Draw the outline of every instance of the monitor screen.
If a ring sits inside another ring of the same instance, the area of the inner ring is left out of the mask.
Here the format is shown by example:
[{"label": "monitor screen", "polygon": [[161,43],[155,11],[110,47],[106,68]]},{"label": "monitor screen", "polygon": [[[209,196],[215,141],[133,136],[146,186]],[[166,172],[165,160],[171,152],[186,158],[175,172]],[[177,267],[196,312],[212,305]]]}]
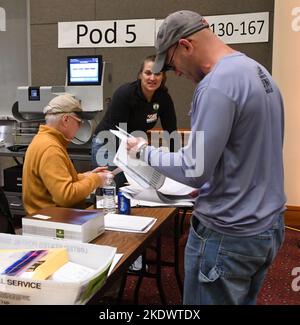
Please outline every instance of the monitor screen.
[{"label": "monitor screen", "polygon": [[95,55],[93,56],[68,56],[67,61],[67,83],[69,86],[74,85],[101,85],[102,73],[102,55]]}]

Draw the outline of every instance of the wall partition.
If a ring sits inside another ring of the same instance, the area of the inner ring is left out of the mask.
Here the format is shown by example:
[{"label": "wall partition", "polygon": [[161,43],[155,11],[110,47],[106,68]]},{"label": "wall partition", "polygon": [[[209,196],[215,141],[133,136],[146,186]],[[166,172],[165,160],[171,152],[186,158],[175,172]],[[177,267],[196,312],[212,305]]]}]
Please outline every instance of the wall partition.
[{"label": "wall partition", "polygon": [[[109,42],[113,40],[115,28],[113,22],[120,21],[153,19],[157,20],[165,18],[171,12],[183,9],[196,11],[205,16],[234,15],[262,13],[268,13],[268,25],[263,25],[254,14],[252,18],[230,17],[224,20],[216,20],[214,27],[219,35],[225,34],[229,36],[233,33],[237,36],[241,34],[258,34],[261,29],[267,27],[268,40],[251,43],[246,39],[241,43],[231,45],[236,49],[241,51],[254,58],[263,64],[270,70],[272,66],[272,51],[274,0],[226,0],[162,0],[138,0],[31,0],[31,21],[31,43],[32,57],[31,62],[32,80],[35,85],[60,85],[65,83],[66,56],[73,55],[101,54],[103,59],[112,63],[113,89],[125,82],[135,79],[141,62],[144,57],[155,52],[154,47],[141,45],[134,47],[97,47],[101,36],[103,41],[106,35]],[[169,72],[167,85],[175,104],[180,128],[190,128],[188,112],[194,87],[192,83],[181,78],[177,78]],[[88,41],[86,47],[69,48],[65,47],[59,48],[58,22],[80,22],[81,26],[88,26],[88,22],[93,22],[90,28],[81,27],[80,32]],[[93,24],[98,21],[107,21],[111,23],[100,35],[99,31],[95,31],[91,34],[92,30],[97,28]],[[127,37],[129,41],[133,39],[132,30],[130,25],[127,30]],[[94,42],[95,48],[88,45],[90,39]],[[146,31],[143,38],[148,37]],[[126,36],[126,25],[122,25],[125,30]]]},{"label": "wall partition", "polygon": [[26,85],[30,82],[30,78],[28,68],[28,61],[30,58],[28,43],[29,36],[28,19],[28,7],[29,1],[23,0],[0,0],[0,116],[2,117],[11,116],[11,109],[13,104],[16,100],[16,92],[17,86]]},{"label": "wall partition", "polygon": [[285,143],[284,147],[285,167],[285,184],[288,201],[288,205],[299,214],[299,224],[300,222],[300,152],[299,148],[300,128],[300,59],[300,0],[290,0],[286,1],[276,0],[275,5],[274,45],[273,54],[273,74],[282,92],[285,104]]}]

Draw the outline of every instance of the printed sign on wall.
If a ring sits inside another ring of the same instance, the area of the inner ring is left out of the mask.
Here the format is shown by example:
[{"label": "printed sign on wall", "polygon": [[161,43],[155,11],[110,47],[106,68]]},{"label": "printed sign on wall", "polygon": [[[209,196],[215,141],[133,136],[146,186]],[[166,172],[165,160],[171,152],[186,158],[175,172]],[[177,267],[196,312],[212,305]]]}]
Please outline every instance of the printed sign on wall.
[{"label": "printed sign on wall", "polygon": [[155,19],[140,19],[138,20],[126,20],[104,21],[94,21],[72,22],[64,22],[58,23],[58,48],[83,47],[85,48],[90,47],[141,47],[154,46],[154,41]]},{"label": "printed sign on wall", "polygon": [[268,42],[269,28],[269,12],[260,12],[262,13],[240,14],[230,15],[214,16],[206,17],[206,18],[215,34],[221,38],[224,42],[228,44],[239,43],[247,43]]},{"label": "printed sign on wall", "polygon": [[[163,20],[147,19],[139,19],[135,20],[96,21],[70,22],[62,22],[58,23],[58,48],[64,48],[89,47],[147,47],[154,46],[155,42],[155,36]],[[227,44],[240,43],[268,42],[269,28],[269,12],[229,15],[209,16],[205,17],[209,23],[212,30]]]}]

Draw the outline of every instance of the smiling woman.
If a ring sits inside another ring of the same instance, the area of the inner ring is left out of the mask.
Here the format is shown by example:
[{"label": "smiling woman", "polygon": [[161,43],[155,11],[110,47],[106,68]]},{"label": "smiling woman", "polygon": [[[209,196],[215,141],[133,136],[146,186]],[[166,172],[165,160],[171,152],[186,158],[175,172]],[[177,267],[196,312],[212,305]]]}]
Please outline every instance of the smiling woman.
[{"label": "smiling woman", "polygon": [[145,61],[140,70],[138,77],[141,81],[141,87],[143,94],[149,103],[150,102],[151,102],[153,96],[156,90],[160,87],[164,87],[166,76],[165,78],[165,73],[162,72],[158,73],[153,73],[152,71],[153,61],[148,60],[150,61]]},{"label": "smiling woman", "polygon": [[[166,77],[165,72],[157,73],[152,72],[155,56],[152,55],[145,58],[142,62],[137,76],[137,80],[133,82],[124,84],[117,89],[113,95],[112,100],[104,117],[97,127],[93,140],[92,149],[92,161],[93,167],[108,165],[111,170],[115,169],[113,162],[117,146],[116,142],[109,141],[107,131],[114,129],[118,126],[124,129],[129,133],[136,131],[141,131],[145,132],[153,128],[159,119],[164,130],[171,133],[177,129],[177,123],[173,101],[172,100],[165,85],[166,81]],[[117,189],[127,181],[122,173],[115,178]]]}]

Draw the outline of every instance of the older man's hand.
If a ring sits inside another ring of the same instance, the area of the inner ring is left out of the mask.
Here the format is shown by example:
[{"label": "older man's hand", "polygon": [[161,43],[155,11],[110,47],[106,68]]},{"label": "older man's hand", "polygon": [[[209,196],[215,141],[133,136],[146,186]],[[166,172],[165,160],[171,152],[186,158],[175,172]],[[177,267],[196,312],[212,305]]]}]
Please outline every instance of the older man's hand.
[{"label": "older man's hand", "polygon": [[85,176],[88,176],[92,173],[96,173],[108,171],[106,166],[102,167],[97,167],[91,171],[88,171],[82,174]]}]

